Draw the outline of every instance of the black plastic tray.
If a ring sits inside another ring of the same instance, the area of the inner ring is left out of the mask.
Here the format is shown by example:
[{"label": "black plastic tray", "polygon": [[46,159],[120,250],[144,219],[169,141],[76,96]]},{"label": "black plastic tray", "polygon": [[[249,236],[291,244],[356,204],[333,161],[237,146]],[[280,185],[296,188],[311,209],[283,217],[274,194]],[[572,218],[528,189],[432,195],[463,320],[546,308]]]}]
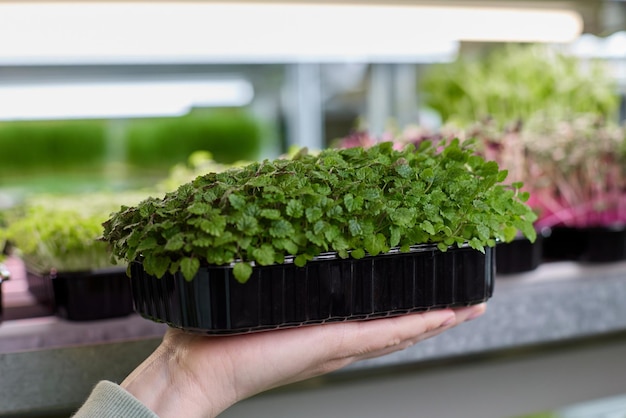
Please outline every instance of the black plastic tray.
[{"label": "black plastic tray", "polygon": [[534,243],[524,237],[519,237],[508,243],[502,242],[497,244],[496,249],[496,271],[498,275],[508,275],[532,271],[538,268],[541,264],[543,260],[543,236],[539,233]]},{"label": "black plastic tray", "polygon": [[546,230],[543,248],[543,259],[550,261],[571,260],[592,263],[601,263],[614,262],[626,260],[626,226],[620,225],[612,227],[590,227],[580,228],[560,226],[551,228]]},{"label": "black plastic tray", "polygon": [[173,275],[167,274],[161,279],[146,274],[140,262],[131,263],[131,284],[135,310],[144,317],[189,331],[207,334],[235,334],[336,321],[356,320],[395,315],[438,308],[462,306],[480,303],[490,298],[493,291],[495,260],[493,249],[488,247],[484,254],[470,248],[455,248],[442,253],[434,245],[417,246],[407,253],[396,252],[360,259],[341,259],[333,255],[319,258],[300,268],[290,263],[254,268],[251,278],[244,285],[236,281],[229,266],[203,266],[192,281],[186,281],[180,273]]},{"label": "black plastic tray", "polygon": [[41,274],[27,269],[27,277],[29,290],[40,304],[47,307],[51,313],[62,318],[74,321],[88,321],[126,316],[133,313],[133,304],[128,276],[125,267],[76,272],[57,272],[53,271]]}]

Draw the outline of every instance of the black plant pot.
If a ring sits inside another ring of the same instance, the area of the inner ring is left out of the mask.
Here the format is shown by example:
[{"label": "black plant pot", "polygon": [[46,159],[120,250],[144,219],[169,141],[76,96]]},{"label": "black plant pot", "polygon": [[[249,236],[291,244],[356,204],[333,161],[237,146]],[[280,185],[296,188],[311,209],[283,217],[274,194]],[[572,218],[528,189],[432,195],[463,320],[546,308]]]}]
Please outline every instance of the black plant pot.
[{"label": "black plant pot", "polygon": [[133,312],[133,306],[129,280],[125,267],[79,272],[51,272],[40,274],[27,270],[27,275],[29,290],[35,297],[39,303],[47,307],[54,314],[62,318],[74,321],[88,321],[126,316]]},{"label": "black plant pot", "polygon": [[29,293],[33,296],[37,303],[42,307],[45,314],[50,315],[54,314],[55,305],[54,303],[55,297],[50,276],[52,276],[48,273],[41,273],[26,266],[26,276]]},{"label": "black plant pot", "polygon": [[581,258],[584,261],[597,263],[608,262],[612,262],[626,260],[626,225],[619,227],[600,227],[588,228],[587,233],[587,247]]},{"label": "black plant pot", "polygon": [[543,238],[539,233],[534,243],[526,238],[520,237],[508,243],[498,243],[496,247],[496,271],[498,275],[507,275],[532,271],[536,269],[542,262],[543,250]]},{"label": "black plant pot", "polygon": [[3,300],[2,287],[2,283],[10,278],[10,274],[8,270],[4,265],[0,263],[0,323],[2,322],[4,317]]},{"label": "black plant pot", "polygon": [[146,318],[185,330],[207,334],[234,334],[336,321],[355,320],[395,315],[444,307],[464,306],[485,301],[492,296],[495,261],[492,248],[487,248],[485,254],[467,247],[440,252],[435,246],[422,245],[407,253],[396,252],[360,259],[341,259],[332,253],[312,261],[300,268],[291,263],[254,268],[251,278],[243,285],[235,280],[230,266],[203,266],[193,280],[187,282],[181,274],[166,274],[161,280],[146,274],[140,262],[131,263],[131,287],[136,311]]},{"label": "black plant pot", "polygon": [[614,227],[589,227],[585,228],[565,227],[556,227],[546,230],[544,234],[543,258],[547,261],[569,260],[596,263],[612,262],[626,260],[626,226],[618,226]]}]

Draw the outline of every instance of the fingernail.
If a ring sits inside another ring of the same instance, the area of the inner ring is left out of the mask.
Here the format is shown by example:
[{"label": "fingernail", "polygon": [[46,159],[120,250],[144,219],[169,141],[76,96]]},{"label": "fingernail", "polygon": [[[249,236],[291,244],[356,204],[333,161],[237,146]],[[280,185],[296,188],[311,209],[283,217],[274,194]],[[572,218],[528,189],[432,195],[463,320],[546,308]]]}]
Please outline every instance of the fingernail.
[{"label": "fingernail", "polygon": [[485,309],[480,309],[476,308],[467,318],[466,321],[469,321],[477,318],[483,315],[485,311],[483,310]]}]

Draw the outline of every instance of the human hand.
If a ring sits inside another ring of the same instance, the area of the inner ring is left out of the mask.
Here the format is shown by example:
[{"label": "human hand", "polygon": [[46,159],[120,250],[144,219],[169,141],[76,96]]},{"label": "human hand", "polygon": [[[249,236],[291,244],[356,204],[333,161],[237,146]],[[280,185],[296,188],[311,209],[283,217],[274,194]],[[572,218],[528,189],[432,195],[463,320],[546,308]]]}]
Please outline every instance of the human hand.
[{"label": "human hand", "polygon": [[277,387],[334,371],[359,360],[381,356],[403,349],[485,313],[485,304],[462,308],[438,310],[373,320],[340,322],[232,336],[205,336],[169,328],[162,343],[121,385],[160,417],[214,417],[237,402],[261,392]]}]

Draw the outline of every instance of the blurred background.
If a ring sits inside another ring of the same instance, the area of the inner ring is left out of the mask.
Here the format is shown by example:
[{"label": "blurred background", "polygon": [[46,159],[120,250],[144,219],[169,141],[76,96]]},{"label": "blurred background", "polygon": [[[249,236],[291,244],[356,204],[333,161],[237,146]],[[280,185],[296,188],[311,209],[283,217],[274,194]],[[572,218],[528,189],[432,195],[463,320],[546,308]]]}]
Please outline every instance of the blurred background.
[{"label": "blurred background", "polygon": [[[74,272],[108,265],[92,254],[87,264],[55,254],[72,246],[85,250],[110,212],[126,204],[169,191],[203,173],[252,161],[278,157],[300,146],[312,149],[369,144],[384,140],[411,142],[451,136],[477,140],[479,152],[509,171],[510,181],[523,181],[538,215],[539,247],[521,246],[499,251],[498,272],[503,296],[486,325],[471,328],[447,355],[419,354],[419,359],[400,359],[374,379],[388,389],[368,385],[372,378],[368,373],[314,382],[312,387],[298,388],[242,404],[231,416],[258,416],[260,406],[270,412],[266,416],[381,416],[381,410],[355,407],[356,390],[387,393],[388,416],[511,416],[626,417],[626,384],[616,374],[625,375],[624,350],[626,275],[626,0],[375,1],[369,0],[326,1],[168,2],[23,2],[0,0],[0,239],[12,279],[4,284],[4,321],[0,327],[0,358],[26,350],[47,350],[46,336],[62,324],[32,326],[31,318],[56,317],[55,322],[68,320],[67,314],[47,303],[34,283],[27,286],[24,259],[45,270],[62,265]],[[524,391],[518,398],[505,392],[507,379],[498,365],[476,366],[476,356],[563,341],[569,347],[586,347],[599,340],[598,351],[568,352],[556,366],[545,356],[556,356],[554,345],[534,362],[508,366]],[[74,406],[76,401],[58,402],[41,387],[43,403],[34,410],[9,405],[0,416],[51,416]],[[439,382],[439,392],[424,394],[435,406],[420,415],[405,398],[431,381]],[[484,388],[483,397],[454,408],[441,393],[464,393],[461,384]],[[586,386],[574,384],[582,375],[554,374],[605,358],[603,363],[576,370],[591,377]],[[471,351],[472,361],[437,372],[443,361]],[[98,340],[74,338],[72,343],[109,343],[114,331],[103,331]],[[501,319],[519,299],[529,303],[515,309],[515,325]],[[490,387],[495,391],[498,407],[480,408]],[[538,388],[530,377],[543,372],[556,379]],[[163,330],[150,328],[123,337],[153,337]],[[487,336],[491,325],[502,331],[500,341]],[[335,412],[314,409],[326,400]],[[331,400],[352,395],[350,405]],[[94,322],[107,329],[105,313]],[[82,226],[80,231],[67,229],[68,223]],[[479,370],[458,376],[464,367]],[[422,361],[428,364],[421,374],[416,371]],[[271,409],[278,398],[284,407]],[[13,386],[14,400],[23,399]],[[589,277],[599,280],[590,288]]]},{"label": "blurred background", "polygon": [[[400,129],[410,124],[436,128],[450,120],[467,124],[494,116],[504,124],[542,112],[548,106],[567,112],[596,112],[616,123],[624,119],[625,61],[623,1],[498,2],[398,2],[394,4],[354,1],[339,5],[329,2],[239,3],[225,4],[206,2],[145,4],[128,2],[60,4],[52,2],[22,4],[1,2],[2,22],[0,52],[0,197],[5,207],[29,192],[43,191],[65,192],[128,188],[150,184],[166,177],[174,164],[185,164],[195,150],[209,151],[218,163],[276,157],[293,145],[320,149],[360,128],[379,135],[391,128]],[[569,78],[553,91],[546,89],[557,71],[568,71],[559,61],[538,50],[510,58],[509,66],[488,55],[511,44],[539,45],[586,63],[598,59],[607,65],[604,72],[569,70]],[[433,69],[443,77],[440,67],[464,61],[467,68],[446,75],[447,83],[432,76]],[[482,106],[500,98],[503,110]],[[538,78],[537,67],[546,69],[545,80]],[[461,100],[474,103],[472,109],[458,105]],[[551,72],[550,63],[562,66]]]}]

